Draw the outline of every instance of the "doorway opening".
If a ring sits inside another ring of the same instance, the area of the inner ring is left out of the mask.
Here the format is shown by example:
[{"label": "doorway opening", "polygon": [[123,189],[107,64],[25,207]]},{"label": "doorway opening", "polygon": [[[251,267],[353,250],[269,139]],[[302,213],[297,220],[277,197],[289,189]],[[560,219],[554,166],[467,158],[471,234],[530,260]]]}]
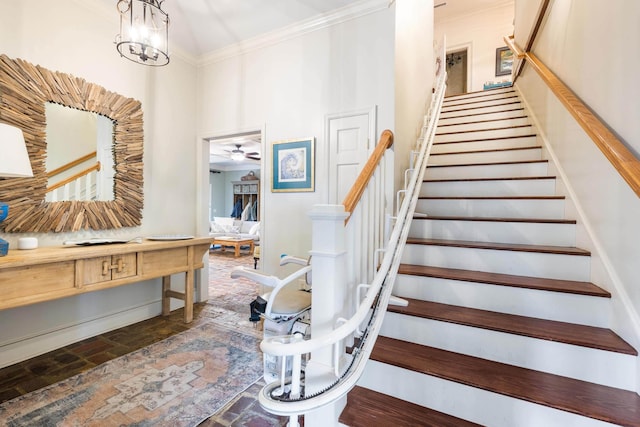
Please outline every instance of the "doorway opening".
[{"label": "doorway opening", "polygon": [[[209,221],[213,221],[215,217],[225,217],[237,220],[244,220],[259,221],[261,214],[261,188],[260,184],[262,151],[262,131],[249,131],[207,138],[209,145]],[[250,185],[240,185],[245,182]]]},{"label": "doorway opening", "polygon": [[468,89],[467,85],[468,75],[468,48],[451,52],[446,54],[447,87],[446,88],[445,96],[449,96],[467,93]]}]

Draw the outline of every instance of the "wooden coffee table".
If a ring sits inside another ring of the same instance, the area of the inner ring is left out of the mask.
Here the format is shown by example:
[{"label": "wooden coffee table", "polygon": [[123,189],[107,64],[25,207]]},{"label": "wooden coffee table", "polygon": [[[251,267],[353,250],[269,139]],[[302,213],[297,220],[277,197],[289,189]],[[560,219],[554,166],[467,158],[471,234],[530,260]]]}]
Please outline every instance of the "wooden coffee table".
[{"label": "wooden coffee table", "polygon": [[239,257],[240,253],[240,246],[249,246],[249,253],[252,254],[254,249],[254,239],[246,239],[230,236],[224,236],[220,237],[215,237],[212,243],[214,245],[220,245],[223,252],[225,249],[225,247],[235,247],[235,257]]}]

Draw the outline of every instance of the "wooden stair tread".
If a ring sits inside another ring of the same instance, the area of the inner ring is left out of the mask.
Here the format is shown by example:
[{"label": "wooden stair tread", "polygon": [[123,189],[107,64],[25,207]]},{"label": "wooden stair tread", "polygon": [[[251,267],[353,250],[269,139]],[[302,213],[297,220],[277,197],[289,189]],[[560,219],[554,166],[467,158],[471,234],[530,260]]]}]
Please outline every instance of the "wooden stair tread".
[{"label": "wooden stair tread", "polygon": [[637,393],[505,364],[385,337],[379,336],[371,356],[373,360],[474,387],[596,419],[628,427],[640,427],[640,397]]},{"label": "wooden stair tread", "polygon": [[564,200],[566,196],[557,195],[552,196],[419,196],[419,200],[437,200],[441,199],[446,200]]},{"label": "wooden stair tread", "polygon": [[404,298],[409,301],[408,307],[389,306],[388,310],[396,313],[485,329],[556,342],[636,356],[637,352],[633,347],[609,329],[530,317],[496,312],[414,299]]},{"label": "wooden stair tread", "polygon": [[459,178],[437,179],[424,179],[423,182],[435,183],[436,182],[469,182],[492,181],[509,181],[542,180],[554,180],[557,178],[554,176],[517,176],[513,177],[492,177],[470,178]]},{"label": "wooden stair tread", "polygon": [[453,240],[439,239],[430,239],[410,237],[406,240],[407,244],[428,245],[471,248],[478,249],[501,250],[542,253],[586,256],[590,256],[590,252],[581,248],[557,246],[537,245],[501,243],[474,241]]},{"label": "wooden stair tread", "polygon": [[[495,152],[500,152],[513,151],[524,150],[539,149],[543,148],[539,145],[533,145],[533,146],[506,148],[487,149],[481,150],[460,151],[448,152],[431,153],[430,156],[453,155],[482,153]],[[518,138],[529,137],[527,136],[517,136],[515,137],[494,138],[482,139],[485,140],[504,139],[511,138]],[[472,141],[457,141],[460,142],[475,142],[481,140],[474,140]],[[534,135],[528,135],[531,136],[536,136]]]},{"label": "wooden stair tread", "polygon": [[390,396],[357,385],[348,394],[346,407],[339,418],[339,422],[351,427],[374,427],[379,426],[412,427],[475,427],[479,425]]},{"label": "wooden stair tread", "polygon": [[458,167],[477,166],[487,166],[510,165],[524,164],[539,163],[548,163],[547,158],[542,160],[527,160],[513,161],[499,162],[477,163],[472,163],[450,164],[428,164],[426,168]]},{"label": "wooden stair tread", "polygon": [[426,214],[415,213],[413,219],[414,220],[440,220],[463,221],[492,222],[506,222],[529,223],[561,224],[576,224],[577,220],[563,219],[530,218],[497,217],[476,217],[454,216],[430,216]]},{"label": "wooden stair tread", "polygon": [[501,286],[506,286],[546,291],[567,293],[610,298],[612,294],[590,282],[552,279],[495,273],[419,265],[405,264],[401,264],[397,273],[402,274],[446,279],[469,282],[476,282]]},{"label": "wooden stair tread", "polygon": [[485,128],[464,130],[449,132],[444,132],[440,133],[436,132],[435,136],[451,135],[460,134],[479,132],[486,132],[513,129],[528,127],[532,127],[532,124],[526,124],[524,125],[517,125],[507,126],[492,128]]}]

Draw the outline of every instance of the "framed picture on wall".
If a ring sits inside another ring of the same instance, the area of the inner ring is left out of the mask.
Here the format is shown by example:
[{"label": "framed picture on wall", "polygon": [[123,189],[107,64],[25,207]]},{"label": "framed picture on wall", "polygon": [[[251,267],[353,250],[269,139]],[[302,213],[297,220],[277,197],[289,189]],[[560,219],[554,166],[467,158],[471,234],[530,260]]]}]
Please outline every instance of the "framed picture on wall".
[{"label": "framed picture on wall", "polygon": [[496,48],[496,57],[495,74],[496,76],[509,75],[511,74],[513,65],[513,54],[511,50],[507,47]]},{"label": "framed picture on wall", "polygon": [[272,192],[314,192],[314,137],[301,139],[274,142],[273,144],[272,163],[273,161],[272,176]]}]

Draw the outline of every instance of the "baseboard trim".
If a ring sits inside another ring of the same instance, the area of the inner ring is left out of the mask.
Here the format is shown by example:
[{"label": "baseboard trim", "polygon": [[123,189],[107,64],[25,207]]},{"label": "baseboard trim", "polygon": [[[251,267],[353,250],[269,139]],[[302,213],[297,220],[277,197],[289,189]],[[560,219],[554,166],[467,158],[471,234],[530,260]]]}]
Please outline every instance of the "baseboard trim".
[{"label": "baseboard trim", "polygon": [[42,331],[34,335],[20,338],[0,345],[0,369],[28,359],[85,339],[122,327],[154,317],[160,314],[162,310],[162,303],[160,299],[145,304],[110,313],[93,319],[89,319],[80,323],[65,326],[49,331]]}]

